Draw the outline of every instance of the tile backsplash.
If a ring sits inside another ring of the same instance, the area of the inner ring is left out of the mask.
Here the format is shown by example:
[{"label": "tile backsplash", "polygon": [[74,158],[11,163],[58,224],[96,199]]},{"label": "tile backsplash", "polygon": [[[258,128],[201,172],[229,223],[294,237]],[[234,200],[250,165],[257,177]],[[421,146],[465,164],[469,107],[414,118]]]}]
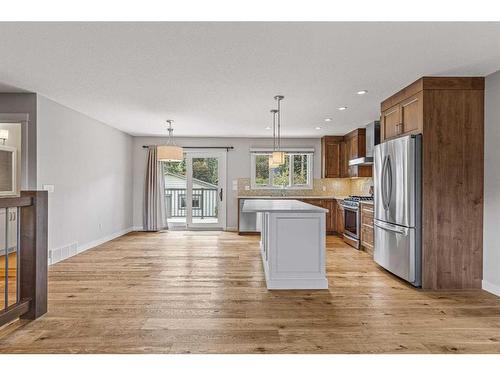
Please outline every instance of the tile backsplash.
[{"label": "tile backsplash", "polygon": [[[313,189],[299,190],[295,189],[291,190],[283,189],[283,195],[292,197],[295,196],[316,196],[341,197],[351,195],[368,195],[370,186],[373,185],[373,178],[330,178],[328,179],[313,179]],[[258,196],[281,195],[282,190],[268,189],[252,189],[246,190],[246,188],[251,186],[250,178],[238,178],[238,196]]]}]

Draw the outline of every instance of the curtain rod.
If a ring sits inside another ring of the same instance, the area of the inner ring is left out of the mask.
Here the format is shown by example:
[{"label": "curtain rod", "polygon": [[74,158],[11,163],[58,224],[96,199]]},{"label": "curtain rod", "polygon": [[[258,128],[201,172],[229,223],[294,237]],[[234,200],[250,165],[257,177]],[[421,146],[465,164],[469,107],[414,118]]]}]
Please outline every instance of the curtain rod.
[{"label": "curtain rod", "polygon": [[[184,149],[224,149],[227,151],[232,150],[235,148],[232,146],[209,146],[205,147],[201,146],[178,146],[181,147]],[[142,148],[148,148],[149,146],[147,145],[143,145]]]}]

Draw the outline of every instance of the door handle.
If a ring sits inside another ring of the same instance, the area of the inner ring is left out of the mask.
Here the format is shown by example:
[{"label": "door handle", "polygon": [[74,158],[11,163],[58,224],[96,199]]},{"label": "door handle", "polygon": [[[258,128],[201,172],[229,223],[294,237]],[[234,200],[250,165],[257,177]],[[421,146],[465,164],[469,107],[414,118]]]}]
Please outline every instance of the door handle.
[{"label": "door handle", "polygon": [[221,188],[219,193],[220,201],[224,200],[223,199],[223,188]]},{"label": "door handle", "polygon": [[385,222],[382,222],[376,219],[374,221],[374,225],[379,228],[390,231],[405,235],[409,234],[408,233],[408,229],[407,228],[403,228],[396,225]]}]

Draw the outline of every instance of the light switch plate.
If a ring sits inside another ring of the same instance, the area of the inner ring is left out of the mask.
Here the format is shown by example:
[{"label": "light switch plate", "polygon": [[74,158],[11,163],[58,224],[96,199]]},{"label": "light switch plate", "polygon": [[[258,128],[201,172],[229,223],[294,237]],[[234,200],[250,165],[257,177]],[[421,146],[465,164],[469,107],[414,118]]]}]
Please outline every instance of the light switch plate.
[{"label": "light switch plate", "polygon": [[43,184],[42,186],[42,190],[45,190],[49,192],[49,193],[53,193],[55,189],[54,185],[48,184]]}]

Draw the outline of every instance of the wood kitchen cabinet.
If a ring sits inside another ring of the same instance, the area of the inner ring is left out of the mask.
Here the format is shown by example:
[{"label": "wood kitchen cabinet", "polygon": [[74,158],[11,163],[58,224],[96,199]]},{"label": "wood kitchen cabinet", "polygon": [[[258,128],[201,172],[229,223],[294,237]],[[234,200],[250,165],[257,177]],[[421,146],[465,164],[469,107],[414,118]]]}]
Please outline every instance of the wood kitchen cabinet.
[{"label": "wood kitchen cabinet", "polygon": [[342,147],[343,137],[339,136],[326,136],[322,138],[321,150],[322,178],[338,178],[343,177],[341,172],[342,172],[341,164],[342,158]]},{"label": "wood kitchen cabinet", "polygon": [[408,134],[417,134],[422,131],[423,113],[422,108],[423,106],[422,91],[403,100],[399,103],[385,110],[382,110],[381,121],[381,139],[384,140]]},{"label": "wood kitchen cabinet", "polygon": [[342,235],[344,231],[344,208],[340,205],[340,201],[339,200],[335,200],[336,212],[336,230],[335,230],[338,234]]},{"label": "wood kitchen cabinet", "polygon": [[[346,144],[347,164],[349,160],[355,159],[366,156],[366,131],[363,127],[352,131],[344,136],[344,141]],[[372,177],[372,166],[358,166],[347,166],[348,170],[348,177]]]},{"label": "wood kitchen cabinet", "polygon": [[381,142],[409,134],[421,134],[422,148],[421,174],[422,178],[421,206],[422,236],[422,288],[427,289],[454,289],[481,288],[482,282],[484,152],[484,77],[423,77],[381,102]]},{"label": "wood kitchen cabinet", "polygon": [[374,207],[373,203],[368,203],[362,202],[360,206],[361,208],[361,245],[364,250],[373,255],[374,241]]},{"label": "wood kitchen cabinet", "polygon": [[359,128],[343,136],[326,136],[322,138],[321,156],[322,168],[322,178],[336,178],[359,177],[372,177],[372,166],[349,166],[349,160],[366,156],[366,140],[365,138],[366,132],[364,128]]}]

